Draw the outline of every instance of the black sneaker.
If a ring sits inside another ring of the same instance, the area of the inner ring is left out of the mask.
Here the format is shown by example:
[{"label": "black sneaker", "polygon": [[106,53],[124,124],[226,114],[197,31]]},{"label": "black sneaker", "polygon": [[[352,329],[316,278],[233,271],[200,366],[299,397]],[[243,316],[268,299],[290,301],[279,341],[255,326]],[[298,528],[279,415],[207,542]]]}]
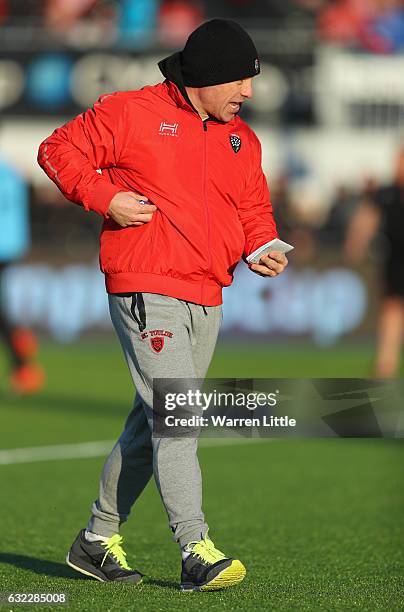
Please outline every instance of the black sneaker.
[{"label": "black sneaker", "polygon": [[130,568],[126,561],[126,554],[121,546],[123,541],[122,537],[118,534],[114,535],[105,542],[101,541],[90,542],[85,539],[85,531],[83,528],[79,533],[70,550],[67,556],[66,561],[68,565],[80,573],[100,581],[124,581],[133,583],[137,583],[141,582],[143,575],[139,572]]},{"label": "black sneaker", "polygon": [[182,563],[181,586],[181,590],[185,592],[194,591],[203,591],[216,590],[236,585],[242,581],[246,574],[246,570],[243,564],[239,560],[231,558],[227,558],[223,553],[216,548],[210,538],[206,535],[203,540],[195,542],[190,542],[184,550],[191,553]]}]

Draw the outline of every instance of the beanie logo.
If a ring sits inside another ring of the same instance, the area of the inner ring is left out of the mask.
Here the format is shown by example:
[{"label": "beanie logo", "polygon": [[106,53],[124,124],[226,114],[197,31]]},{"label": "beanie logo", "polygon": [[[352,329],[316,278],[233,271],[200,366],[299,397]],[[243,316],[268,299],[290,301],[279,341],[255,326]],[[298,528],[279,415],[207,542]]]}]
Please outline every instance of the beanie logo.
[{"label": "beanie logo", "polygon": [[256,58],[254,64],[255,71],[258,75],[260,68],[260,66],[258,58]]},{"label": "beanie logo", "polygon": [[238,153],[241,147],[241,140],[239,136],[235,134],[230,134],[229,139],[234,152],[237,153]]}]

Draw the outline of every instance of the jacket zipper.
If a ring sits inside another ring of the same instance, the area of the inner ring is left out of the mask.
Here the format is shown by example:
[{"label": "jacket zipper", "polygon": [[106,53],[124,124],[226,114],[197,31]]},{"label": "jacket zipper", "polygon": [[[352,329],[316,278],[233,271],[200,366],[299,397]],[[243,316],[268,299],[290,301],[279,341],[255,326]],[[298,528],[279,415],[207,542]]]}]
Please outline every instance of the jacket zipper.
[{"label": "jacket zipper", "polygon": [[208,275],[211,270],[211,249],[210,222],[209,207],[208,207],[206,183],[207,181],[207,134],[208,128],[207,123],[208,119],[203,121],[204,141],[203,175],[203,196],[205,208],[205,212],[207,227],[207,236],[208,258],[208,268],[206,273],[202,282],[201,293],[201,300],[203,295],[203,285]]}]

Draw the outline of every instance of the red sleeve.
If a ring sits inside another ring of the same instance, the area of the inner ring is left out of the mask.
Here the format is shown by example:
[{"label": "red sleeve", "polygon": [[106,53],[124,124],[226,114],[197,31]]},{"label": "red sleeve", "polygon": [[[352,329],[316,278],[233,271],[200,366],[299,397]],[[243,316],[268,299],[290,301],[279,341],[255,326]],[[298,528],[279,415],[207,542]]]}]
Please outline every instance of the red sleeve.
[{"label": "red sleeve", "polygon": [[97,170],[118,165],[123,142],[123,124],[125,112],[125,101],[121,93],[103,95],[93,107],[54,131],[40,146],[37,161],[48,176],[68,199],[84,206],[85,210],[92,210],[104,216],[114,195],[123,189],[114,185]]},{"label": "red sleeve", "polygon": [[238,209],[239,217],[243,227],[245,237],[244,258],[261,246],[274,238],[278,237],[275,220],[274,220],[267,182],[261,166],[261,146],[254,134],[254,139],[252,143],[252,151],[250,175],[244,194]]}]

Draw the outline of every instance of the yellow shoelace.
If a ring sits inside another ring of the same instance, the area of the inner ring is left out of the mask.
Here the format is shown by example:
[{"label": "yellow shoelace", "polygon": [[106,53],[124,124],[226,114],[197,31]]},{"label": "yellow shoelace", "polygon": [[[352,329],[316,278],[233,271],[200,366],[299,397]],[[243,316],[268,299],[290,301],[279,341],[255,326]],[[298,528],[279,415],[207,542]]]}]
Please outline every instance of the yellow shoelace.
[{"label": "yellow shoelace", "polygon": [[226,555],[215,547],[213,543],[207,535],[205,535],[204,539],[199,541],[193,541],[188,544],[186,549],[194,555],[206,563],[213,564],[221,560],[226,558]]},{"label": "yellow shoelace", "polygon": [[109,538],[107,542],[101,542],[101,545],[107,550],[102,561],[101,566],[102,567],[108,555],[108,554],[112,554],[115,559],[123,569],[130,570],[132,569],[128,564],[126,560],[126,554],[122,547],[123,539],[119,534],[117,534]]}]

